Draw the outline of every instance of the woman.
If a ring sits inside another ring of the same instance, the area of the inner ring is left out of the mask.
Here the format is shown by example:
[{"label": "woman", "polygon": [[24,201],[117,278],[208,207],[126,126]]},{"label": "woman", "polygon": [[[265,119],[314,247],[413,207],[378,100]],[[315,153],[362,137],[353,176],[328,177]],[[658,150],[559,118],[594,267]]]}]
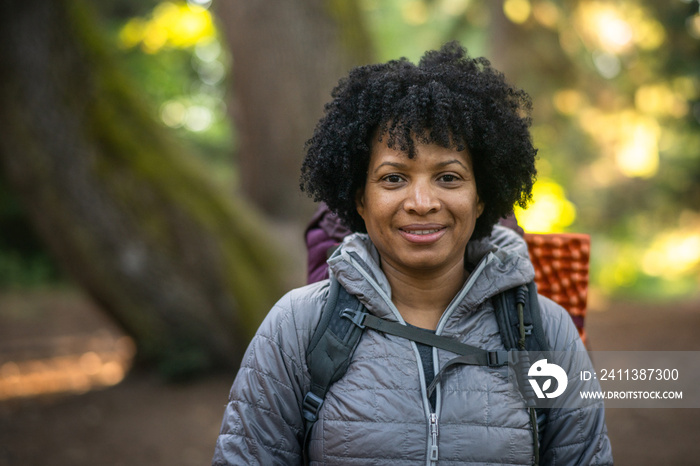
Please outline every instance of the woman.
[{"label": "woman", "polygon": [[[302,169],[302,189],[328,205],[353,232],[328,260],[331,276],[375,316],[419,328],[489,350],[503,349],[491,298],[502,291],[533,281],[534,273],[524,241],[513,231],[493,225],[517,204],[524,205],[530,197],[535,172],[535,154],[529,132],[529,96],[507,84],[485,59],[472,59],[454,42],[437,51],[426,53],[417,67],[405,60],[357,68],[340,82],[310,142]],[[508,408],[509,381],[502,373],[483,366],[459,365],[444,373],[431,397],[427,389],[434,375],[455,354],[372,330],[364,331],[346,373],[331,386],[310,434],[308,453],[311,464],[533,464],[535,457],[531,421],[526,410]],[[304,438],[302,401],[310,385],[305,353],[328,296],[328,279],[287,293],[270,312],[249,347],[232,388],[212,464],[301,464]],[[552,411],[540,419],[539,457],[541,464],[613,464],[601,404],[575,410]],[[556,351],[584,350],[573,323],[563,308],[540,296],[543,325],[549,346]]]}]

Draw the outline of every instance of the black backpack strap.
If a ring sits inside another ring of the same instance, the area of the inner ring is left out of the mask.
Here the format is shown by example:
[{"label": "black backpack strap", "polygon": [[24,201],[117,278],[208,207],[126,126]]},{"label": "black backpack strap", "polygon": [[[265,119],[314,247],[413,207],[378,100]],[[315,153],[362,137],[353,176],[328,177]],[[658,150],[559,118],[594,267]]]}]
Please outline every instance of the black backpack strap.
[{"label": "black backpack strap", "polygon": [[527,351],[549,351],[550,349],[545,337],[536,286],[534,282],[503,292],[496,296],[492,300],[499,329],[504,346],[509,350],[525,351],[518,355],[515,371],[516,378],[523,394],[530,417],[532,428],[535,460],[534,464],[539,465],[539,438],[537,418],[538,410],[534,407],[536,398],[531,386],[525,379],[531,362]]},{"label": "black backpack strap", "polygon": [[529,307],[526,303],[524,311],[526,320],[528,317],[532,323],[532,338],[529,338],[526,344],[526,349],[529,351],[551,351],[552,349],[547,342],[544,330],[538,296],[537,287],[534,281],[527,283],[529,303]]},{"label": "black backpack strap", "polygon": [[304,463],[308,465],[308,445],[311,430],[318,417],[318,413],[324,401],[327,392],[330,385],[342,377],[346,371],[352,356],[360,339],[363,329],[355,325],[349,320],[340,316],[345,310],[356,311],[362,309],[362,305],[357,298],[347,292],[335,279],[331,277],[328,298],[319,322],[306,351],[306,359],[311,381],[310,389],[306,394],[303,401],[302,410],[305,425],[304,442],[302,446]]},{"label": "black backpack strap", "polygon": [[368,313],[362,308],[356,311],[345,310],[342,314],[358,326],[362,328],[368,327],[383,333],[394,335],[426,345],[446,350],[461,355],[450,360],[441,368],[427,388],[429,398],[445,371],[456,365],[475,365],[493,367],[504,366],[508,364],[508,351],[489,351],[463,343],[459,341],[443,336],[425,332],[420,329],[395,322],[382,319]]},{"label": "black backpack strap", "polygon": [[[546,351],[550,349],[544,334],[543,326],[536,285],[533,281],[529,283],[503,292],[496,296],[492,300],[499,329],[504,346],[509,350]],[[522,320],[520,316],[520,305],[522,305]]]},{"label": "black backpack strap", "polygon": [[387,320],[377,317],[368,313],[363,308],[357,311],[344,310],[342,314],[360,328],[368,327],[380,332],[400,337],[430,346],[446,350],[462,356],[462,364],[467,364],[494,367],[508,365],[508,351],[489,351],[463,343],[447,337],[426,332],[418,328]]}]

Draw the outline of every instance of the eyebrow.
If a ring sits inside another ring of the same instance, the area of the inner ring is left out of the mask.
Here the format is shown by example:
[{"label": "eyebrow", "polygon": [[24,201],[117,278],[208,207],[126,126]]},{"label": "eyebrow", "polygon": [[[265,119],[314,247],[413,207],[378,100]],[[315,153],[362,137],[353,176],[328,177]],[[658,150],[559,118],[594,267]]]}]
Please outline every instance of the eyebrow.
[{"label": "eyebrow", "polygon": [[464,168],[464,169],[468,169],[462,162],[456,159],[454,159],[447,161],[438,163],[436,166],[439,167],[443,167],[454,163],[458,164]]},{"label": "eyebrow", "polygon": [[402,163],[396,162],[384,162],[377,166],[373,172],[374,173],[376,173],[381,167],[385,166],[389,166],[401,169],[406,169],[407,165]]},{"label": "eyebrow", "polygon": [[[385,166],[389,166],[394,167],[399,169],[403,169],[408,168],[406,164],[398,162],[391,162],[387,161],[382,163],[376,167],[373,173],[376,173],[381,167]],[[441,162],[435,165],[438,168],[442,168],[449,165],[457,163],[465,169],[468,169],[462,162],[456,159],[452,159],[447,161]]]}]

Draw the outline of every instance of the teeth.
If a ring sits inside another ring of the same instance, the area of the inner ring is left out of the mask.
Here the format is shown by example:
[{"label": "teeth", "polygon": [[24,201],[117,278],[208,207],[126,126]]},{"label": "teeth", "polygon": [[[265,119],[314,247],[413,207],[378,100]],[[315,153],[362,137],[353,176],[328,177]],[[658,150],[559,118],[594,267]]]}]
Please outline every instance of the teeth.
[{"label": "teeth", "polygon": [[415,234],[420,235],[425,235],[437,232],[440,229],[433,229],[429,230],[416,230],[411,233]]}]

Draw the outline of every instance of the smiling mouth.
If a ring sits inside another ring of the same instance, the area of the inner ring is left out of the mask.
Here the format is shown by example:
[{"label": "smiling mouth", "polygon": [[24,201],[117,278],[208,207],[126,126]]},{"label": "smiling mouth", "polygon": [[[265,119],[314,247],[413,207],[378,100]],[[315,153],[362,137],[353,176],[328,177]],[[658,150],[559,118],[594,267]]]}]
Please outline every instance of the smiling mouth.
[{"label": "smiling mouth", "polygon": [[427,224],[423,225],[418,224],[414,225],[407,225],[398,229],[406,234],[413,235],[422,236],[429,235],[437,233],[446,229],[446,226],[438,224]]},{"label": "smiling mouth", "polygon": [[435,243],[444,236],[447,227],[440,225],[411,225],[399,229],[401,236],[411,243],[426,245]]},{"label": "smiling mouth", "polygon": [[421,235],[426,235],[430,234],[435,233],[441,230],[441,228],[434,228],[436,229],[416,230],[402,230],[405,231],[410,234]]}]

